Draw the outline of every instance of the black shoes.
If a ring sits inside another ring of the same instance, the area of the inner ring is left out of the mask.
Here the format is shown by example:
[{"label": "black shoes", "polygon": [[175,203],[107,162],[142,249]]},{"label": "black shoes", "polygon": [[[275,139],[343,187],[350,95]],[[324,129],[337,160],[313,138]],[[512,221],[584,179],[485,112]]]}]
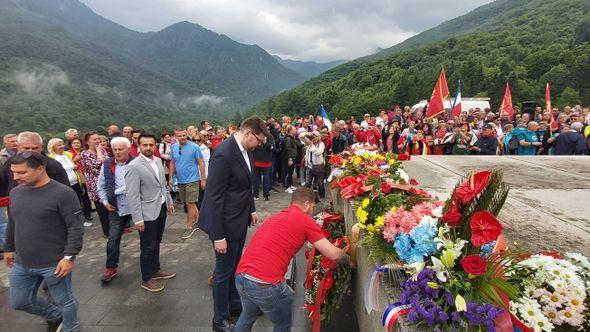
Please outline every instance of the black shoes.
[{"label": "black shoes", "polygon": [[54,320],[50,321],[46,321],[48,326],[47,329],[48,332],[57,332],[61,331],[62,325],[62,318],[61,318]]},{"label": "black shoes", "polygon": [[212,330],[218,332],[233,332],[235,325],[230,322],[226,319],[221,322],[215,322],[213,319],[212,324]]}]

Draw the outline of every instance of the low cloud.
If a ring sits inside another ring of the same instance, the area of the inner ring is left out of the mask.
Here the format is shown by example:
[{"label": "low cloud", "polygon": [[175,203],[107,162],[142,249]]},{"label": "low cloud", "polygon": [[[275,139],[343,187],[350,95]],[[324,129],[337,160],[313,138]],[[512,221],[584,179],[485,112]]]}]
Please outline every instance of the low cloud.
[{"label": "low cloud", "polygon": [[37,95],[53,93],[55,87],[63,85],[70,85],[68,74],[56,66],[48,64],[44,64],[37,67],[24,66],[15,72],[13,76],[14,81],[27,93],[31,95]]},{"label": "low cloud", "polygon": [[119,99],[123,99],[126,95],[125,91],[124,91],[117,87],[110,87],[97,84],[91,82],[87,82],[87,84],[88,88],[99,94],[113,96],[118,98]]},{"label": "low cloud", "polygon": [[185,108],[199,106],[213,106],[218,105],[222,103],[227,99],[226,97],[211,95],[202,95],[186,97],[178,97],[172,92],[170,92],[159,98],[159,100],[167,103],[171,103]]}]

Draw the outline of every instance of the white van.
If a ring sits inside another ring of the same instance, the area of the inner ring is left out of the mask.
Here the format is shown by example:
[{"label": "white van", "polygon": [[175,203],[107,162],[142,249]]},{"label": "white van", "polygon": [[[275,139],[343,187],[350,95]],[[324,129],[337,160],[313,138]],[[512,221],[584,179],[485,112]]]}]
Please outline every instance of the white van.
[{"label": "white van", "polygon": [[[467,111],[470,109],[480,108],[482,110],[487,108],[492,109],[489,102],[490,98],[462,98],[461,107],[462,105],[462,111]],[[445,109],[450,110],[454,102],[454,98],[449,98],[443,101]],[[428,102],[428,100],[422,100],[413,106],[412,107],[412,111],[420,108],[424,108]]]}]

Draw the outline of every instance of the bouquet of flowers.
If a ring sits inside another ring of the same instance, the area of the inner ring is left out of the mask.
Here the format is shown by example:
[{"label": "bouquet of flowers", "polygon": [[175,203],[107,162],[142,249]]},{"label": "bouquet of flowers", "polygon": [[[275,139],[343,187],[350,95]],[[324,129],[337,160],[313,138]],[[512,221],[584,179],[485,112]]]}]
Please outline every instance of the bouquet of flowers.
[{"label": "bouquet of flowers", "polygon": [[[306,280],[305,284],[306,290],[305,296],[306,302],[305,306],[309,312],[309,316],[313,323],[313,327],[314,331],[318,331],[322,321],[328,321],[334,312],[340,307],[344,294],[348,288],[351,276],[351,272],[350,267],[342,265],[338,266],[313,248],[306,252],[307,264]],[[316,220],[321,227],[327,238],[336,246],[346,251],[350,248],[348,239],[345,235],[345,224],[341,215],[330,211],[325,211],[316,216]]]},{"label": "bouquet of flowers", "polygon": [[541,253],[530,257],[516,264],[512,278],[523,292],[523,297],[510,303],[510,312],[514,315],[525,325],[535,331],[567,331],[584,330],[585,317],[588,313],[588,287],[590,280],[590,263],[586,257],[575,253],[567,253],[564,258],[555,253]]}]

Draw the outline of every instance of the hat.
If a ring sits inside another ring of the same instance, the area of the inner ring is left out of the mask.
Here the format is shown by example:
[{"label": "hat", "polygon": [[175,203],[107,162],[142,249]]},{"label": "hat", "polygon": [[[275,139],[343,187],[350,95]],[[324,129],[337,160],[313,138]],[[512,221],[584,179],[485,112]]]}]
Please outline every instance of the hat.
[{"label": "hat", "polygon": [[363,116],[366,117],[370,117],[370,115],[371,114],[367,113]]},{"label": "hat", "polygon": [[488,123],[485,123],[482,127],[482,129],[492,129],[494,128],[492,124]]}]

